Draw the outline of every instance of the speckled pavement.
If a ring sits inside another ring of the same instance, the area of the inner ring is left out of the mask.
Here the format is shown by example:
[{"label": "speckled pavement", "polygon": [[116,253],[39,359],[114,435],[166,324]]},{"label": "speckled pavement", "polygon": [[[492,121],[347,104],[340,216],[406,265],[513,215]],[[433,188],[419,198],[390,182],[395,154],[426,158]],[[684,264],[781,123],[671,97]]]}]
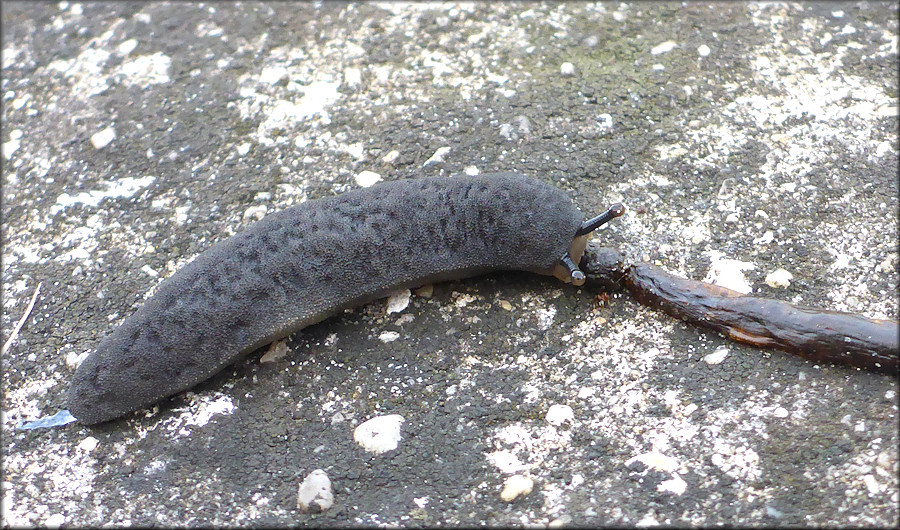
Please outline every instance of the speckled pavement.
[{"label": "speckled pavement", "polygon": [[[523,172],[566,190],[588,218],[618,200],[629,209],[594,238],[683,276],[732,282],[762,296],[882,318],[898,319],[898,6],[892,2],[664,4],[512,3],[6,3],[2,3],[2,332],[6,341],[40,282],[36,303],[2,362],[3,526],[346,526],[350,525],[893,526],[898,525],[898,379],[737,344],[644,307],[622,293],[600,304],[594,292],[525,273],[496,274],[414,292],[403,310],[376,301],[291,336],[286,356],[261,364],[260,353],[149,411],[89,429],[76,423],[50,429],[18,430],[16,425],[65,409],[64,394],[75,367],[105,333],[137,308],[161,280],[206,248],[269,212],[381,180],[503,171]],[[298,510],[298,487],[317,468],[332,482],[333,504],[320,514]],[[383,416],[400,428],[396,450],[365,450],[353,433],[364,421]]]}]

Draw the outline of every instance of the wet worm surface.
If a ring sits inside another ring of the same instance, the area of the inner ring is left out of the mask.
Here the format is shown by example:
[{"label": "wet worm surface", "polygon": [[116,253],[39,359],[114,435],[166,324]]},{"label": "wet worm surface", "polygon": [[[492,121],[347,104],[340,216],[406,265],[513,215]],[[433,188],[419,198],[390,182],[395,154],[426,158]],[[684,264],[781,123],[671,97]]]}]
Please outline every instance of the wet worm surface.
[{"label": "wet worm surface", "polygon": [[619,250],[590,245],[580,263],[588,283],[610,290],[626,290],[641,303],[688,322],[714,330],[734,340],[760,347],[775,348],[812,360],[848,365],[897,376],[900,328],[897,321],[872,319],[856,314],[799,306],[778,300],[744,295],[733,290],[703,282],[680,278],[646,262],[626,264],[624,256]]}]

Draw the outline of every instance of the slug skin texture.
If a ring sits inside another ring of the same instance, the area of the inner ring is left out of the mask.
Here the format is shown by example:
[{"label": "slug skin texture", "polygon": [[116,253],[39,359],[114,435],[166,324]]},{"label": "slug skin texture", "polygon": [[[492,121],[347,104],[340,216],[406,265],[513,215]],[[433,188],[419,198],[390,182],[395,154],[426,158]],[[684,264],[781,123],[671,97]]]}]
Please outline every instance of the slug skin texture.
[{"label": "slug skin texture", "polygon": [[524,270],[549,274],[569,247],[583,217],[565,193],[549,185],[520,175],[504,173],[471,177],[445,177],[388,182],[325,199],[303,203],[265,217],[234,236],[215,244],[159,285],[156,294],[108,335],[77,369],[68,394],[70,412],[83,424],[99,423],[148,406],[206,380],[247,353],[348,308],[375,300],[397,289],[472,276],[498,270]]}]

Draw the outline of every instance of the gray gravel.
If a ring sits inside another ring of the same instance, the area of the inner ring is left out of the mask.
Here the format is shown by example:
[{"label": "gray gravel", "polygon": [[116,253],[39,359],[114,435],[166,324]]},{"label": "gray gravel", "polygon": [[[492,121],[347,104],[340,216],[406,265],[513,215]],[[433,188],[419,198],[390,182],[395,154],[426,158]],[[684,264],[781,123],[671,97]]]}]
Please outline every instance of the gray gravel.
[{"label": "gray gravel", "polygon": [[[91,429],[79,424],[21,432],[15,425],[60,411],[72,370],[106,332],[137,308],[158,282],[198,253],[268,212],[382,179],[516,170],[567,190],[587,217],[620,200],[629,212],[594,237],[683,276],[702,279],[714,268],[739,269],[755,294],[881,318],[898,318],[898,9],[896,3],[719,4],[453,3],[7,3],[2,4],[3,331],[5,341],[41,281],[36,306],[3,361],[3,526],[399,525],[689,525],[896,526],[898,522],[898,379],[739,345],[669,318],[619,294],[600,306],[594,293],[521,272],[436,285],[393,314],[380,302],[347,312],[289,338],[289,355],[261,365],[258,354],[161,406]],[[354,429],[369,418],[402,415],[399,448],[378,455],[354,442]],[[335,504],[319,515],[297,509],[299,484],[317,468],[331,479]],[[534,488],[507,502],[500,495],[509,478],[530,478]],[[789,287],[770,287],[763,279],[778,268],[792,273]]]}]

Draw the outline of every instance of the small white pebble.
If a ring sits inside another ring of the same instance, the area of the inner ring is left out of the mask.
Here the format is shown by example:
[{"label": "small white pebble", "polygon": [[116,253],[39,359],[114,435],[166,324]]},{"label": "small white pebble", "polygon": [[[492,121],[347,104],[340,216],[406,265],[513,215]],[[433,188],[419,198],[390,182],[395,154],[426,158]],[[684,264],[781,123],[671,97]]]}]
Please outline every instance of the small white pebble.
[{"label": "small white pebble", "polygon": [[755,264],[738,260],[730,259],[722,257],[720,253],[716,253],[713,257],[710,269],[703,281],[731,289],[739,292],[743,294],[748,294],[752,291],[752,287],[745,277],[742,271],[755,269]]},{"label": "small white pebble", "polygon": [[401,312],[407,308],[409,304],[411,293],[409,289],[403,289],[393,293],[387,298],[386,305],[386,314]]},{"label": "small white pebble", "polygon": [[699,55],[699,56],[704,57],[708,56],[711,50],[710,49],[707,45],[703,44],[696,49]]},{"label": "small white pebble", "polygon": [[473,176],[477,175],[480,173],[479,169],[475,166],[471,166],[467,166],[464,170],[465,175]]},{"label": "small white pebble", "polygon": [[677,495],[681,495],[686,491],[687,483],[676,473],[672,473],[673,478],[662,482],[657,487],[657,491],[673,493]]},{"label": "small white pebble", "polygon": [[358,86],[361,82],[361,71],[357,68],[346,68],[344,71],[344,82],[349,86]]},{"label": "small white pebble", "polygon": [[435,164],[443,162],[445,155],[450,152],[451,148],[449,147],[439,147],[435,152],[424,164],[425,167],[431,164]]},{"label": "small white pebble", "polygon": [[396,340],[400,337],[400,333],[393,331],[384,331],[379,335],[379,339],[383,342],[388,343],[392,342]]},{"label": "small white pebble", "polygon": [[571,76],[575,74],[575,65],[570,62],[565,62],[560,65],[560,71],[561,75],[566,76]]},{"label": "small white pebble", "polygon": [[669,52],[670,51],[677,47],[677,43],[670,40],[659,44],[651,49],[651,54],[656,55]]},{"label": "small white pebble", "polygon": [[89,436],[80,442],[78,448],[86,452],[90,452],[94,450],[98,445],[99,441],[96,437]]},{"label": "small white pebble", "polygon": [[304,512],[310,512],[319,513],[328,510],[333,504],[334,499],[332,485],[330,479],[324,471],[320,469],[316,469],[305,478],[298,488],[298,495],[297,508]]},{"label": "small white pebble", "polygon": [[635,456],[626,461],[625,465],[630,467],[633,462],[638,461],[642,463],[649,468],[660,471],[667,472],[675,472],[678,467],[678,463],[675,459],[661,453],[655,452],[650,452]]},{"label": "small white pebble", "polygon": [[365,170],[357,174],[355,178],[357,184],[362,187],[369,187],[382,180],[382,178],[379,174],[372,171]]},{"label": "small white pebble", "polygon": [[343,148],[343,151],[349,154],[353,157],[358,160],[365,160],[365,152],[364,147],[362,142],[357,142],[352,144],[348,145]]},{"label": "small white pebble", "polygon": [[266,215],[267,211],[267,207],[264,205],[257,205],[247,208],[242,217],[243,221],[245,222],[262,219]]},{"label": "small white pebble", "polygon": [[153,278],[155,278],[159,276],[158,272],[148,265],[146,263],[143,267],[142,265],[141,271]]},{"label": "small white pebble", "polygon": [[857,32],[856,28],[848,24],[843,27],[841,31],[842,34],[853,34]]},{"label": "small white pebble", "polygon": [[613,125],[613,120],[611,115],[607,113],[603,113],[598,116],[598,120],[600,128],[611,128]]},{"label": "small white pebble", "polygon": [[356,427],[354,431],[354,440],[365,450],[373,453],[380,454],[393,450],[397,448],[401,439],[400,429],[402,424],[405,420],[402,415],[394,414],[393,415],[379,416],[370,419]]},{"label": "small white pebble", "polygon": [[788,193],[793,193],[795,192],[797,187],[796,183],[792,182],[787,182],[789,183],[783,183],[778,187]]},{"label": "small white pebble", "polygon": [[786,288],[790,286],[790,280],[793,279],[793,275],[785,269],[780,268],[773,271],[766,276],[765,281],[766,284],[774,288]]},{"label": "small white pebble", "polygon": [[91,136],[90,140],[95,149],[100,149],[108,145],[116,136],[114,127],[108,127]]},{"label": "small white pebble", "polygon": [[863,481],[870,493],[870,494],[874,495],[878,494],[880,490],[878,483],[873,474],[868,474],[863,477]]},{"label": "small white pebble", "polygon": [[277,66],[275,67],[265,67],[260,74],[259,81],[271,85],[277,84],[280,80],[285,78],[288,76],[288,72],[285,67]]},{"label": "small white pebble", "polygon": [[724,361],[728,354],[730,350],[726,347],[723,346],[718,348],[713,352],[703,357],[704,362],[711,365],[715,365],[719,364]]},{"label": "small white pebble", "polygon": [[777,417],[778,418],[787,418],[789,415],[789,411],[786,409],[782,407],[777,407],[773,412],[773,416]]},{"label": "small white pebble", "polygon": [[399,151],[395,150],[393,150],[388,153],[382,158],[382,161],[386,163],[391,163],[395,161],[399,156],[400,155]]},{"label": "small white pebble", "polygon": [[272,363],[284,357],[289,353],[289,349],[285,340],[279,340],[271,344],[265,354],[261,357],[259,361],[261,364]]},{"label": "small white pebble", "polygon": [[521,475],[514,475],[505,480],[503,489],[500,495],[502,500],[509,502],[520,496],[530,494],[535,484],[531,478]]},{"label": "small white pebble", "polygon": [[754,244],[761,245],[768,244],[774,240],[774,232],[768,229],[763,235],[758,238],[755,238],[753,241]]},{"label": "small white pebble", "polygon": [[237,153],[241,156],[245,156],[249,153],[251,146],[252,145],[248,142],[244,142],[246,143],[243,143],[237,147]]},{"label": "small white pebble", "polygon": [[568,421],[571,422],[574,418],[574,413],[572,408],[568,405],[554,404],[549,409],[544,419],[549,423],[555,426],[559,426]]},{"label": "small white pebble", "polygon": [[124,56],[130,53],[136,48],[138,44],[137,40],[133,39],[128,40],[124,41],[118,45],[117,49],[118,53]]},{"label": "small white pebble", "polygon": [[54,514],[47,517],[44,521],[44,526],[51,529],[58,528],[65,523],[65,516],[61,514]]}]

